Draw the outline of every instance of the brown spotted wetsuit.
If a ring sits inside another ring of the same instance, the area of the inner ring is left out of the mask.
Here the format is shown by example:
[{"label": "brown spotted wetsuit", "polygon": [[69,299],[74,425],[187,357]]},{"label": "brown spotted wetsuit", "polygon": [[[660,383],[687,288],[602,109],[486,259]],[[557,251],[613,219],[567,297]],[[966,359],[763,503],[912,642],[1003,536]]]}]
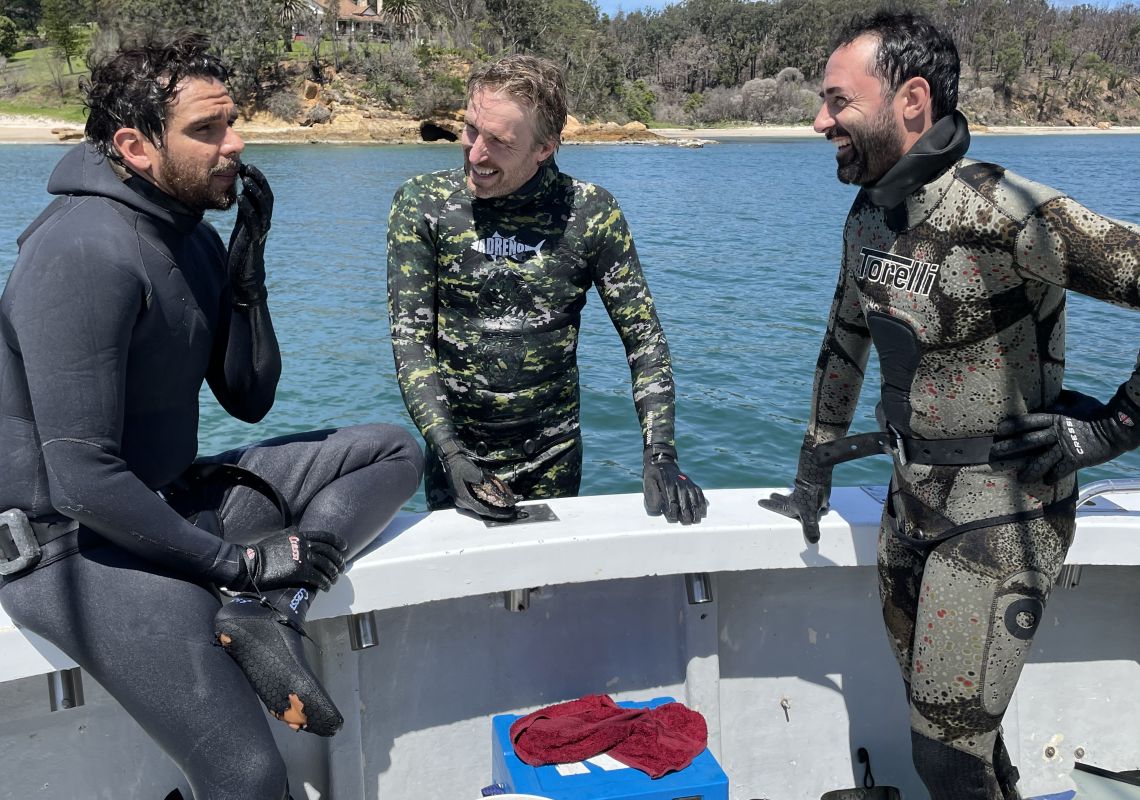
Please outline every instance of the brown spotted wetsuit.
[{"label": "brown spotted wetsuit", "polygon": [[[1063,388],[1066,289],[1122,305],[1140,309],[1140,228],[1095,214],[1059,192],[1015,175],[998,166],[963,158],[970,140],[964,118],[957,113],[938,122],[880,181],[858,194],[845,225],[842,269],[814,379],[813,404],[805,447],[842,438],[851,422],[872,343],[881,362],[883,413],[904,438],[945,439],[988,436],[1006,418],[1048,409]],[[997,731],[1074,532],[1075,475],[1051,484],[1019,482],[1017,462],[949,466],[902,463],[896,452],[892,485],[879,540],[880,591],[888,634],[907,686],[916,766],[935,800],[1013,796],[1007,758]],[[1125,388],[1133,402],[1140,402],[1140,362]]]},{"label": "brown spotted wetsuit", "polygon": [[668,347],[623,214],[614,198],[600,187],[572,179],[549,161],[520,189],[505,198],[478,199],[469,191],[462,168],[415,177],[397,191],[390,213],[388,240],[389,313],[398,381],[410,415],[430,446],[424,486],[430,508],[451,504],[436,452],[443,442],[457,439],[478,465],[495,473],[524,499],[577,495],[582,461],[576,352],[581,311],[591,286],[595,286],[623,342],[632,374],[634,399],[646,446],[674,454],[674,387]]}]

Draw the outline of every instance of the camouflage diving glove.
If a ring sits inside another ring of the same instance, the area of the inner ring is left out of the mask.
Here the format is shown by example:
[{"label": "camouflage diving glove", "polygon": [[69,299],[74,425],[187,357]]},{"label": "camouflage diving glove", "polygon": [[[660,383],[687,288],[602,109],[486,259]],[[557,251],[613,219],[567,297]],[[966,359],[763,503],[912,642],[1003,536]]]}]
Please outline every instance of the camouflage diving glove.
[{"label": "camouflage diving glove", "polygon": [[1049,412],[1028,414],[1006,420],[997,427],[995,434],[996,441],[991,450],[991,460],[1026,459],[1026,463],[1018,472],[1019,479],[1029,482],[1043,480],[1051,484],[1082,468],[1104,463],[1140,445],[1140,406],[1133,402],[1123,385],[1107,405],[1079,392],[1064,390]]},{"label": "camouflage diving glove", "polygon": [[776,493],[771,494],[769,498],[757,501],[762,507],[780,514],[800,521],[805,541],[810,544],[818,543],[820,537],[819,518],[829,510],[829,498],[831,489],[832,467],[818,465],[811,449],[802,448],[793,490],[789,496]]},{"label": "camouflage diving glove", "polygon": [[274,589],[303,587],[312,591],[329,589],[345,566],[345,551],[348,545],[339,535],[324,531],[299,531],[290,527],[270,534],[255,544],[239,545],[242,557],[242,570],[237,580],[230,583],[226,588],[237,591],[263,592]]},{"label": "camouflage diving glove", "polygon": [[517,513],[515,497],[505,482],[489,471],[483,469],[474,463],[464,449],[456,441],[448,441],[438,448],[444,473],[457,508],[466,509],[481,517],[496,520],[514,519]]},{"label": "camouflage diving glove", "polygon": [[239,168],[243,189],[239,198],[237,216],[230,240],[227,261],[227,267],[233,304],[240,307],[250,307],[264,302],[266,298],[264,252],[267,236],[270,229],[273,204],[273,194],[264,175],[255,167],[242,163]]},{"label": "camouflage diving glove", "polygon": [[708,503],[700,487],[681,471],[677,463],[675,451],[671,448],[666,450],[650,446],[645,449],[643,455],[643,496],[646,512],[652,516],[664,515],[669,522],[679,522],[684,525],[698,523],[706,515]]}]

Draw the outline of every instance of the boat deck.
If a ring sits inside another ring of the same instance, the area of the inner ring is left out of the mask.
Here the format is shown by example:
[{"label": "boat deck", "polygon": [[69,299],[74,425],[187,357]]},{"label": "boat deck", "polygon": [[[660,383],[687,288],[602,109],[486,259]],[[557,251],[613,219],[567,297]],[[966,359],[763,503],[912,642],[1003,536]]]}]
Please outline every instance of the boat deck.
[{"label": "boat deck", "polygon": [[[623,700],[670,695],[701,711],[709,722],[710,747],[729,776],[733,800],[810,798],[863,781],[853,752],[867,747],[878,782],[900,787],[908,800],[926,796],[910,765],[906,704],[880,619],[874,563],[883,488],[837,487],[817,545],[806,546],[795,523],[755,505],[770,489],[711,490],[709,519],[685,528],[645,516],[639,494],[550,500],[557,520],[492,527],[453,512],[401,515],[312,611],[322,673],[348,722],[333,740],[292,735],[281,725],[278,740],[308,798],[475,798],[490,779],[490,718],[601,691]],[[1060,793],[1074,787],[1069,775],[1075,758],[1113,769],[1136,768],[1140,759],[1140,579],[1140,490],[1099,497],[1081,508],[1076,540],[1004,725],[1026,794]],[[74,665],[39,637],[17,630],[0,611],[0,696],[7,710],[0,725],[0,747],[26,761],[7,797],[162,797],[183,779],[119,707],[88,677],[82,707],[50,713],[44,675]],[[116,788],[124,774],[139,775],[130,794]],[[692,592],[711,591],[711,602],[691,604]],[[523,613],[508,613],[507,604],[529,606]]]}]

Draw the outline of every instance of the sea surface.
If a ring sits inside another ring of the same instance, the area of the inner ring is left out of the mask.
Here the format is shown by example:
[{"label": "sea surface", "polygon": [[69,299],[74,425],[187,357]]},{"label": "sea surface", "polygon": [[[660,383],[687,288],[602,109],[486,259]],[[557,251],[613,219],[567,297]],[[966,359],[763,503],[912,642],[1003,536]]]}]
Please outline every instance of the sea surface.
[{"label": "sea surface", "polygon": [[[809,405],[813,368],[836,283],[842,223],[855,191],[835,181],[833,147],[819,139],[724,142],[695,150],[668,146],[567,146],[558,155],[559,165],[574,176],[603,185],[618,198],[627,216],[671,347],[678,392],[678,443],[682,466],[705,488],[787,486],[792,479]],[[284,371],[275,407],[263,423],[248,425],[229,418],[204,389],[199,451],[204,454],[268,436],[322,427],[386,420],[413,429],[397,389],[386,315],[385,236],[390,199],[400,184],[413,175],[457,165],[462,157],[456,145],[350,146],[250,145],[244,158],[265,171],[277,197],[266,259],[271,307],[283,353]],[[1136,177],[1140,136],[1126,135],[976,136],[969,153],[1058,188],[1100,213],[1140,224]],[[623,348],[595,294],[585,308],[579,352],[585,449],[583,494],[631,492],[640,490],[640,439]],[[1106,400],[1132,372],[1140,345],[1140,314],[1074,295],[1070,296],[1067,385]],[[5,197],[0,204],[0,277],[5,277],[16,255],[16,238],[47,202],[46,178],[66,147],[51,145],[2,145],[0,152]],[[890,466],[881,456],[836,468],[835,484],[885,484]],[[1133,453],[1109,465],[1084,471],[1084,480],[1140,475],[1140,454]],[[872,430],[878,374],[871,366],[853,431]],[[235,216],[231,213],[210,216],[225,238]],[[424,508],[421,494],[408,507]]]}]

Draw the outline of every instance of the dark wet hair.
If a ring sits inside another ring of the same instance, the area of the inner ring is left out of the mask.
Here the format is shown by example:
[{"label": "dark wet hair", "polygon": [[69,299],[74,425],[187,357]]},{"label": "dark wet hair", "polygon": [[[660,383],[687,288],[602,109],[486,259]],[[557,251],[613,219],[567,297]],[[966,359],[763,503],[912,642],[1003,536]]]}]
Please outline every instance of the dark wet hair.
[{"label": "dark wet hair", "polygon": [[205,35],[187,34],[167,43],[152,43],[121,50],[102,62],[92,65],[90,78],[81,86],[86,93],[85,104],[88,114],[85,130],[86,138],[103,154],[115,160],[121,158],[113,143],[114,134],[121,128],[136,128],[158,148],[163,146],[168,106],[182,81],[187,78],[215,79],[224,82],[228,79],[228,71],[218,57],[208,52],[209,42]]},{"label": "dark wet hair", "polygon": [[873,74],[882,80],[892,95],[904,82],[914,77],[922,77],[928,82],[931,91],[932,117],[936,121],[953,112],[957,108],[960,65],[958,52],[950,35],[941,31],[926,17],[906,12],[879,11],[869,16],[855,18],[842,29],[837,37],[835,48],[844,46],[865,35],[874,36],[879,42]]}]

